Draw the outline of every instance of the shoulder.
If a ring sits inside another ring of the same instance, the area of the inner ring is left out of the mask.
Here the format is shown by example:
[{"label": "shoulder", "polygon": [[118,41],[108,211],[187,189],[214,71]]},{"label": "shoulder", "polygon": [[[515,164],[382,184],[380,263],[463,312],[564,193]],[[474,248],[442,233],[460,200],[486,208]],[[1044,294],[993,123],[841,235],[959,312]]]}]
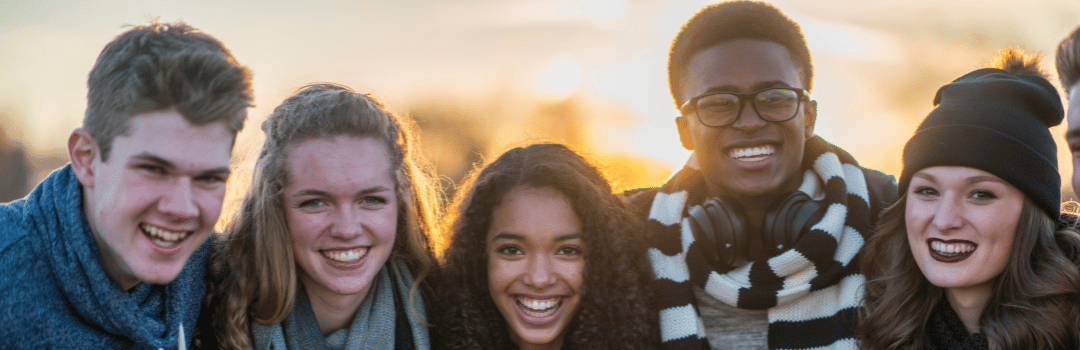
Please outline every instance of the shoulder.
[{"label": "shoulder", "polygon": [[643,217],[647,216],[653,200],[660,189],[659,187],[652,187],[648,188],[641,188],[628,190],[623,192],[623,197],[630,203],[631,207],[635,210],[635,214]]},{"label": "shoulder", "polygon": [[[0,348],[14,346],[19,348],[41,342],[52,342],[58,339],[66,339],[68,335],[63,334],[62,330],[78,328],[81,334],[85,327],[69,306],[56,281],[42,256],[28,243],[29,239],[24,238],[10,243],[0,253],[0,323],[5,325],[0,330]],[[25,336],[29,334],[35,334],[29,338]]]},{"label": "shoulder", "polygon": [[25,208],[26,204],[26,200],[22,199],[9,203],[4,203],[0,204],[0,256],[11,246],[17,244],[21,241],[25,240],[31,231],[27,224],[28,219]]},{"label": "shoulder", "polygon": [[[18,201],[13,203],[0,204],[0,294],[4,294],[1,298],[5,298],[11,293],[5,293],[15,284],[30,283],[41,278],[40,275],[32,275],[46,272],[41,271],[44,267],[43,257],[39,256],[41,251],[35,247],[33,236],[35,229],[27,225]],[[21,280],[22,277],[33,277],[31,281]],[[33,274],[27,276],[27,272]]]},{"label": "shoulder", "polygon": [[870,196],[871,206],[883,210],[898,201],[898,190],[897,183],[894,176],[885,174],[876,170],[866,168],[862,168],[866,183]]}]

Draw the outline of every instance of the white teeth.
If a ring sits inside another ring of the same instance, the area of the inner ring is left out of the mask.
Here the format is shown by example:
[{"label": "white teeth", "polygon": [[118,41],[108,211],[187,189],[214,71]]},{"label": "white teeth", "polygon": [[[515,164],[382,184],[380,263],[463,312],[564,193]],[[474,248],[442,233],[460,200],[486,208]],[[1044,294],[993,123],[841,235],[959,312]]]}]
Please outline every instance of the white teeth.
[{"label": "white teeth", "polygon": [[156,243],[168,247],[178,243],[189,235],[191,231],[183,232],[176,232],[163,229],[146,224],[141,224],[140,227],[144,233],[148,234]]},{"label": "white teeth", "polygon": [[523,312],[532,317],[540,318],[549,316],[556,312],[561,302],[561,298],[553,298],[540,300],[522,297],[517,299],[518,304]]},{"label": "white teeth", "polygon": [[975,250],[976,246],[969,243],[946,243],[938,241],[933,241],[931,244],[931,249],[940,254],[950,256],[967,253]]},{"label": "white teeth", "polygon": [[744,161],[755,161],[762,160],[775,153],[775,147],[771,145],[764,145],[756,147],[734,149],[729,152],[729,156],[737,160]]},{"label": "white teeth", "polygon": [[356,261],[364,257],[368,253],[369,248],[362,248],[358,249],[344,251],[320,251],[328,259],[340,262],[351,262]]}]

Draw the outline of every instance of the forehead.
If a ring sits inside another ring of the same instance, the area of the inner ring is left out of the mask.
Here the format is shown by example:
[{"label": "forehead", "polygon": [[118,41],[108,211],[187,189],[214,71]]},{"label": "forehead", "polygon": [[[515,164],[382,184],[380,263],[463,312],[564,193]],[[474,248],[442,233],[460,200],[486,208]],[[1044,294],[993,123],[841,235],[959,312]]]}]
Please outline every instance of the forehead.
[{"label": "forehead", "polygon": [[173,109],[138,113],[129,120],[129,129],[127,134],[113,138],[110,159],[119,158],[122,162],[131,157],[148,155],[165,160],[182,169],[201,170],[229,165],[234,135],[223,120],[196,126]]},{"label": "forehead", "polygon": [[984,170],[963,166],[934,166],[919,170],[913,175],[913,179],[923,179],[943,184],[954,184],[963,185],[976,182],[988,181],[1008,184],[1008,182],[993,174]]},{"label": "forehead", "polygon": [[559,191],[548,187],[539,188],[527,187],[516,187],[505,195],[504,200],[492,211],[491,225],[488,235],[489,239],[493,238],[495,234],[505,232],[524,236],[528,241],[549,241],[560,235],[579,233],[582,225],[568,198]]},{"label": "forehead", "polygon": [[286,166],[289,176],[289,186],[338,188],[344,190],[348,190],[375,185],[384,185],[392,188],[393,182],[389,150],[385,143],[371,137],[333,136],[322,138],[302,141],[290,147],[286,155]]},{"label": "forehead", "polygon": [[737,92],[747,92],[773,86],[781,86],[804,87],[801,81],[800,71],[787,48],[780,44],[768,41],[747,39],[740,39],[721,43],[695,53],[688,62],[684,82],[684,94],[687,98],[701,94],[707,90],[717,88]]}]

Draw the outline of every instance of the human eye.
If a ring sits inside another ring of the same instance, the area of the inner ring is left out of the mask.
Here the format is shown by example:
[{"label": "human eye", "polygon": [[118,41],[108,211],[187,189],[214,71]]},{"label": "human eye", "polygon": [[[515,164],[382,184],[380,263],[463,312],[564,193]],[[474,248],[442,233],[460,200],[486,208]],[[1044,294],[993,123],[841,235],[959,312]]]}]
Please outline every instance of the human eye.
[{"label": "human eye", "polygon": [[220,175],[202,175],[195,178],[195,181],[205,184],[210,185],[214,185],[224,183],[227,179],[227,177]]},{"label": "human eye", "polygon": [[298,204],[298,207],[303,208],[309,209],[313,209],[325,206],[327,204],[321,199],[316,198],[302,201]]},{"label": "human eye", "polygon": [[939,192],[935,189],[927,186],[921,186],[916,188],[911,192],[916,195],[922,197],[928,197],[937,196]]},{"label": "human eye", "polygon": [[786,107],[794,105],[799,95],[793,91],[785,89],[771,89],[760,92],[756,96],[755,101],[759,107],[777,108],[778,107]]},{"label": "human eye", "polygon": [[738,97],[728,94],[716,94],[703,97],[699,99],[697,104],[699,111],[706,112],[718,113],[731,111],[738,108]]},{"label": "human eye", "polygon": [[367,207],[372,208],[376,208],[381,207],[386,205],[390,202],[386,197],[380,196],[366,196],[361,199],[361,204]]},{"label": "human eye", "polygon": [[970,195],[971,198],[977,201],[990,201],[999,197],[989,190],[983,190],[981,189],[973,191]]},{"label": "human eye", "polygon": [[584,254],[584,250],[581,247],[573,245],[564,246],[559,248],[556,254],[574,257],[582,256]]},{"label": "human eye", "polygon": [[163,176],[167,173],[165,168],[157,165],[151,164],[139,164],[135,166],[138,170],[143,172],[149,175],[156,176]]},{"label": "human eye", "polygon": [[513,256],[519,256],[523,254],[522,250],[518,247],[514,245],[508,244],[507,245],[499,246],[495,251],[500,254],[506,256],[512,257]]}]

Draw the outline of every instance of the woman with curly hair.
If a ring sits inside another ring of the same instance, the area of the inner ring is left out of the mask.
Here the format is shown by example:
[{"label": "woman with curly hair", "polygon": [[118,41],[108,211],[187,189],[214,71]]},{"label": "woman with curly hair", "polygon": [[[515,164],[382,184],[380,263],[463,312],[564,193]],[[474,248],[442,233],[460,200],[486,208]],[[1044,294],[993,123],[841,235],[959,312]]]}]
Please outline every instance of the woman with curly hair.
[{"label": "woman with curly hair", "polygon": [[653,323],[647,305],[650,276],[640,233],[640,224],[625,201],[613,193],[609,184],[599,171],[578,154],[559,144],[537,144],[510,150],[482,169],[477,169],[456,198],[451,214],[452,234],[440,275],[443,282],[439,290],[442,306],[437,310],[436,341],[443,349],[630,349],[646,347],[652,342]]},{"label": "woman with curly hair", "polygon": [[975,70],[940,88],[935,99],[935,109],[928,115],[904,149],[904,167],[899,181],[900,201],[884,212],[876,235],[869,239],[862,259],[863,273],[868,277],[865,300],[866,307],[860,327],[860,346],[865,349],[1077,349],[1080,345],[1080,236],[1073,217],[1060,215],[1060,180],[1056,164],[1056,146],[1048,129],[1062,121],[1063,111],[1059,96],[1037,66],[1037,60],[1015,50],[1005,50],[994,67]]},{"label": "woman with curly hair", "polygon": [[240,210],[214,248],[210,307],[214,312],[213,326],[218,348],[231,349],[429,349],[424,304],[412,276],[422,276],[437,266],[429,236],[433,237],[434,197],[427,175],[418,168],[410,137],[411,124],[386,112],[376,100],[340,85],[318,84],[303,88],[278,106],[262,126],[267,138],[256,162],[254,177]]}]

